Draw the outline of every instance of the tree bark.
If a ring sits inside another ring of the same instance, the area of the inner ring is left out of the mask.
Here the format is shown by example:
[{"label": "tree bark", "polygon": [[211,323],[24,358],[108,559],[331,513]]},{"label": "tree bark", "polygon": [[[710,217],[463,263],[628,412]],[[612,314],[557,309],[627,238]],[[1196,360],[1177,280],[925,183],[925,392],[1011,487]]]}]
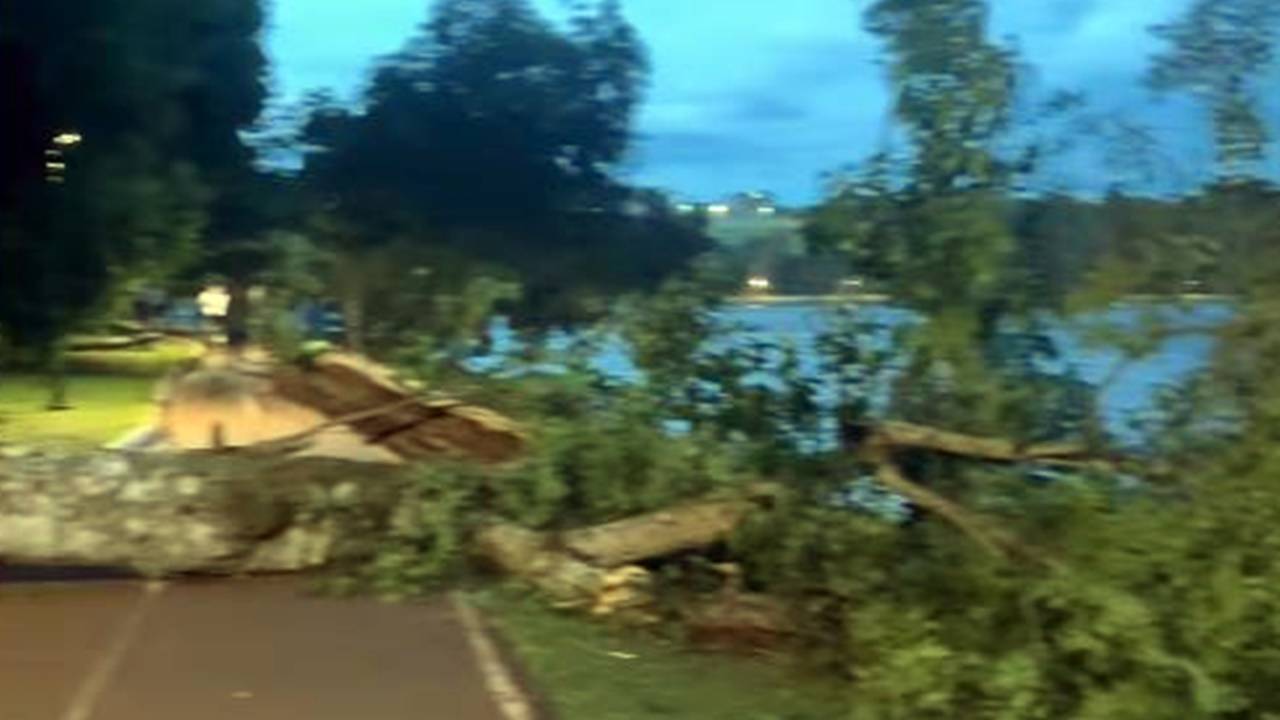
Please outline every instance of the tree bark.
[{"label": "tree bark", "polygon": [[345,534],[355,534],[371,518],[378,521],[391,513],[411,479],[404,468],[315,459],[265,461],[226,453],[188,453],[180,455],[137,455],[105,452],[73,457],[31,455],[0,460],[0,562],[53,565],[61,564],[132,568],[147,573],[230,573],[302,570],[322,566],[332,559]]},{"label": "tree bark", "polygon": [[499,571],[525,580],[555,599],[568,604],[584,606],[592,604],[604,588],[606,571],[553,549],[547,534],[504,523],[489,526],[478,532],[472,550],[480,558]]},{"label": "tree bark", "polygon": [[774,494],[771,488],[764,486],[753,490],[754,499],[750,497],[695,502],[591,527],[565,532],[559,539],[560,545],[570,554],[599,567],[612,568],[640,561],[707,547],[726,540],[748,515],[762,506],[760,500],[766,500]]},{"label": "tree bark", "polygon": [[634,563],[655,560],[681,552],[706,548],[726,540],[748,515],[768,504],[778,491],[776,487],[764,484],[749,489],[745,496],[692,502],[655,512],[564,533],[538,532],[506,523],[492,524],[479,532],[472,547],[476,555],[500,571],[525,580],[564,604],[587,608],[599,615],[631,612],[635,617],[648,618],[650,573]]},{"label": "tree bark", "polygon": [[[389,526],[398,508],[415,498],[412,468],[367,465],[323,459],[275,459],[229,452],[142,455],[104,452],[76,457],[29,456],[0,458],[0,563],[124,568],[155,576],[189,573],[222,574],[298,571],[322,567],[344,556],[344,540],[368,540],[368,534]],[[561,604],[633,622],[651,622],[655,617],[650,571],[632,563],[717,544],[776,490],[762,485],[740,499],[710,499],[560,535],[497,522],[484,527],[471,538],[470,552],[503,573],[525,580]],[[735,585],[722,593],[700,597],[684,618],[701,642],[765,645],[792,631],[781,606],[768,598],[739,594]]]}]

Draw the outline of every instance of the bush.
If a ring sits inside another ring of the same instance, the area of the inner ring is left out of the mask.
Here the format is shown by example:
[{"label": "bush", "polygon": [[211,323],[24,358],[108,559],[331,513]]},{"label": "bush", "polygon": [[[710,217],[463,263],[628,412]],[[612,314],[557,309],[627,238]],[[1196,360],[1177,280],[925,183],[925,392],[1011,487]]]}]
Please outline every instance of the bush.
[{"label": "bush", "polygon": [[602,410],[587,422],[544,420],[534,443],[534,454],[521,469],[508,474],[495,487],[498,508],[502,515],[536,528],[565,527],[601,522],[666,506],[679,501],[743,483],[745,476],[731,452],[704,436],[675,436],[662,430],[646,412],[623,409]]},{"label": "bush", "polygon": [[337,573],[330,581],[330,589],[341,592],[365,590],[390,599],[403,599],[433,592],[465,577],[469,568],[466,541],[481,515],[480,507],[490,480],[483,470],[462,466],[425,466],[418,471],[412,484],[400,497],[387,522],[368,521],[364,524],[365,534],[345,538],[338,554]]}]

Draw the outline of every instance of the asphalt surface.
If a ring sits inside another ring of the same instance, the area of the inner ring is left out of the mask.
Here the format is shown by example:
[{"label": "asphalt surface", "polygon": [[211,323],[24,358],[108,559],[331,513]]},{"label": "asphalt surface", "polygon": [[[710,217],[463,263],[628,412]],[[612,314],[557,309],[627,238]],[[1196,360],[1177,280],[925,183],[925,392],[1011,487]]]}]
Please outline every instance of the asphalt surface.
[{"label": "asphalt surface", "polygon": [[0,720],[503,720],[491,698],[454,608],[444,599],[423,604],[393,605],[367,600],[314,597],[300,580],[259,579],[149,584],[134,580],[17,582],[0,575]]}]

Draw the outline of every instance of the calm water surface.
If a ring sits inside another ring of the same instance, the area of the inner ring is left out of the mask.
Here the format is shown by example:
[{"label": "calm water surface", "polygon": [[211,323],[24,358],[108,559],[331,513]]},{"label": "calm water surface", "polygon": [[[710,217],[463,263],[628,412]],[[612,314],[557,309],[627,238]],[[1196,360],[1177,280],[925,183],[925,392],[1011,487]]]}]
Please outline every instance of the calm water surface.
[{"label": "calm water surface", "polygon": [[[1102,396],[1103,412],[1112,431],[1123,436],[1128,434],[1131,421],[1152,407],[1161,389],[1179,384],[1208,364],[1215,344],[1210,336],[1199,331],[1174,336],[1149,355],[1129,361],[1116,349],[1086,345],[1077,327],[1060,325],[1049,331],[1062,355],[1052,366],[1053,371],[1072,371],[1080,378],[1096,385],[1121,368]],[[733,305],[718,315],[731,331],[727,336],[730,342],[768,341],[795,345],[805,369],[816,373],[819,364],[814,341],[830,328],[836,316],[833,306],[825,304],[776,304],[768,305]],[[1175,326],[1206,328],[1225,322],[1231,315],[1231,305],[1224,301],[1207,301],[1184,305],[1158,305],[1136,303],[1116,306],[1106,313],[1089,319],[1092,323],[1102,318],[1109,325],[1137,331],[1153,312]],[[604,339],[592,362],[597,369],[619,380],[634,379],[638,374],[623,340],[613,337]],[[856,310],[859,319],[888,328],[913,321],[909,312],[886,305],[861,305]],[[496,368],[498,358],[516,347],[511,334],[500,322],[495,328],[497,355],[477,360],[473,366],[478,370]],[[567,347],[571,338],[561,335],[551,340],[552,347]]]}]

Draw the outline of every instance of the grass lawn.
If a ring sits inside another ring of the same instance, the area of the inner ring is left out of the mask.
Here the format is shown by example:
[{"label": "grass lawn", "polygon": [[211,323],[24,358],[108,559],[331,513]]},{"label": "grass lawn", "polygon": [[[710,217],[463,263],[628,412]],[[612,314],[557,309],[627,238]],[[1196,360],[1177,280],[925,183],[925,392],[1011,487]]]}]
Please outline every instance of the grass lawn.
[{"label": "grass lawn", "polygon": [[695,652],[655,637],[614,629],[573,614],[554,610],[538,600],[512,590],[490,589],[476,592],[471,596],[509,643],[538,691],[543,694],[559,720],[647,720],[685,718],[692,720],[836,720],[849,716],[845,687],[835,682],[808,677],[779,663],[764,659]]},{"label": "grass lawn", "polygon": [[149,420],[154,412],[153,397],[154,378],[137,376],[74,375],[68,378],[68,398],[73,406],[71,410],[51,412],[44,408],[50,393],[44,377],[21,374],[0,374],[0,443],[81,448],[96,446],[112,441]]},{"label": "grass lawn", "polygon": [[123,350],[85,351],[69,353],[67,357],[68,372],[79,374],[100,374],[155,377],[163,374],[173,366],[199,357],[204,351],[203,345],[193,340],[170,338],[150,346]]},{"label": "grass lawn", "polygon": [[53,412],[44,409],[49,397],[47,379],[37,374],[0,372],[0,443],[71,448],[95,447],[115,440],[152,419],[154,412],[153,393],[158,377],[174,366],[201,356],[204,346],[192,340],[170,338],[150,346],[131,349],[69,353],[67,358],[69,410]]}]

